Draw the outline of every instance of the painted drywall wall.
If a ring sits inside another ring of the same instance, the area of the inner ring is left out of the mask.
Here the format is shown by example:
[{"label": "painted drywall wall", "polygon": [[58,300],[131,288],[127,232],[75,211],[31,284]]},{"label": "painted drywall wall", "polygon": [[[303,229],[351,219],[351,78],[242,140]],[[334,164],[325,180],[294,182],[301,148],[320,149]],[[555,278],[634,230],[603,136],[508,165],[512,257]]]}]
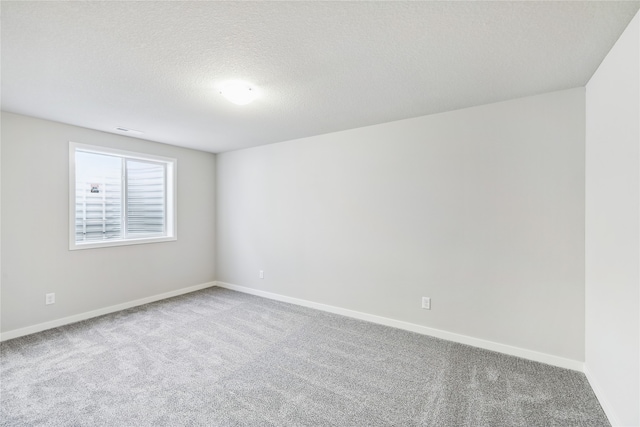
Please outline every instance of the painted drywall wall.
[{"label": "painted drywall wall", "polygon": [[[421,325],[579,361],[584,361],[584,93],[583,87],[521,99],[220,154],[217,160],[217,277],[219,281]],[[432,310],[421,310],[421,296],[432,297]],[[258,270],[264,270],[264,279],[259,279]]]},{"label": "painted drywall wall", "polygon": [[[6,332],[212,281],[215,277],[215,154],[206,153],[3,112],[2,117],[2,179],[2,224],[1,261],[2,267],[1,300],[2,331]],[[70,251],[68,242],[69,141],[177,158],[178,241],[170,242]],[[56,304],[45,306],[45,293],[56,293]]]},{"label": "painted drywall wall", "polygon": [[628,426],[640,426],[640,175],[640,17],[637,14],[586,86],[586,336],[586,372],[605,410],[615,425]]}]

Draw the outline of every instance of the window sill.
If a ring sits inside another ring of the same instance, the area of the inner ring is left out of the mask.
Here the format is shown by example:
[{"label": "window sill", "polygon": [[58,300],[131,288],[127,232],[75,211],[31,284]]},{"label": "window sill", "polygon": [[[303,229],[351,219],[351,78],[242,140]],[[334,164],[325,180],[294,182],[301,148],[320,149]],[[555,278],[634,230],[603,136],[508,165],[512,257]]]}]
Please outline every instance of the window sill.
[{"label": "window sill", "polygon": [[69,250],[75,250],[92,249],[109,247],[134,245],[155,243],[175,241],[177,240],[177,236],[165,236],[163,237],[152,237],[120,240],[100,241],[98,242],[82,243],[71,242],[69,246]]}]

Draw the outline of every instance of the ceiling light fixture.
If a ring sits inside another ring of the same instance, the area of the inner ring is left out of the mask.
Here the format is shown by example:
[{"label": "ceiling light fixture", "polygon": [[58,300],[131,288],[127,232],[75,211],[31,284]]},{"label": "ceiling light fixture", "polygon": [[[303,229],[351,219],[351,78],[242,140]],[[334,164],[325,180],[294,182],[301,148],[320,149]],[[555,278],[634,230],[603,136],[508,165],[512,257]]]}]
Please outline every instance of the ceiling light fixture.
[{"label": "ceiling light fixture", "polygon": [[250,83],[238,80],[226,81],[220,85],[220,92],[226,99],[235,104],[240,105],[245,105],[250,103],[258,97],[255,88]]}]

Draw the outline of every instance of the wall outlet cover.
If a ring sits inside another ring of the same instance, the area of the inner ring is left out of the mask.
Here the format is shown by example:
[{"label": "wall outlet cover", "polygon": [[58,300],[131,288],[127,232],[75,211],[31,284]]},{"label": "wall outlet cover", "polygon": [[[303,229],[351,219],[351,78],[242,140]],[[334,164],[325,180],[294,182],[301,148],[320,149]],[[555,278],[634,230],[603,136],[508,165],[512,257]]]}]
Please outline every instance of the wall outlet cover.
[{"label": "wall outlet cover", "polygon": [[45,304],[47,305],[56,303],[55,302],[55,293],[49,293],[45,295]]}]

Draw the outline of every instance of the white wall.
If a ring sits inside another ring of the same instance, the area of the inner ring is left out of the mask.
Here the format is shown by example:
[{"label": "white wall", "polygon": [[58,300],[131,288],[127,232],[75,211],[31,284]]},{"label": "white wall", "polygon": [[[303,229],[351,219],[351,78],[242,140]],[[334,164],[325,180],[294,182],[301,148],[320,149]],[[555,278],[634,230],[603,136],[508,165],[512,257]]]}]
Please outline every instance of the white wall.
[{"label": "white wall", "polygon": [[[510,101],[220,154],[217,163],[218,214],[217,279],[223,282],[386,317],[578,361],[584,358],[584,89],[580,88]],[[430,312],[420,308],[420,297],[431,296],[433,308]],[[265,270],[265,279],[258,279],[258,269]]]},{"label": "white wall", "polygon": [[586,372],[612,422],[617,425],[640,426],[640,167],[640,16],[636,15],[634,19],[586,86],[586,320]]},{"label": "white wall", "polygon": [[[1,261],[2,267],[1,300],[2,332],[11,331],[102,308],[213,281],[215,277],[215,155],[3,112],[2,117],[2,170],[2,224]],[[68,159],[69,141],[98,145],[177,158],[178,241],[172,242],[71,251],[68,242]],[[56,304],[44,305],[44,295],[49,292],[56,292]]]}]

